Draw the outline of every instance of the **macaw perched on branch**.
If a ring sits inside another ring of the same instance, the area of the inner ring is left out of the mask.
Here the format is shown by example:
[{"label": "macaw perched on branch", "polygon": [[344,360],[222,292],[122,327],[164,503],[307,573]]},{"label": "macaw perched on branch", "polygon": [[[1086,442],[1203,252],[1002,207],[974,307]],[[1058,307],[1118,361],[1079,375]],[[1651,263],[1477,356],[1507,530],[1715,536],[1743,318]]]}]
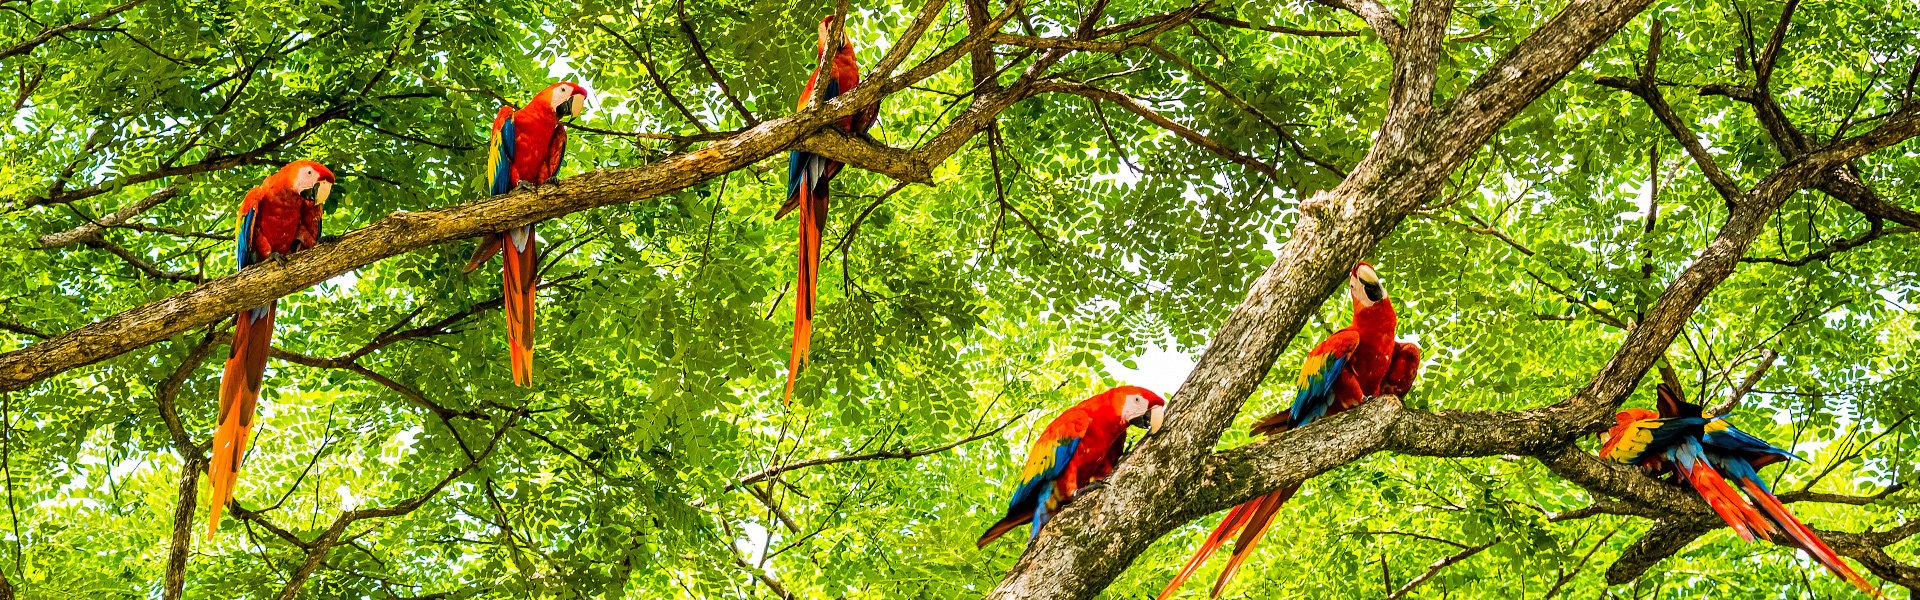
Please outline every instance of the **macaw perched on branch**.
[{"label": "macaw perched on branch", "polygon": [[[1269,436],[1308,425],[1320,418],[1348,410],[1377,395],[1402,396],[1409,391],[1421,364],[1417,345],[1395,341],[1397,317],[1375,269],[1363,261],[1349,271],[1348,286],[1353,305],[1353,323],[1323,340],[1308,355],[1297,378],[1295,399],[1289,411],[1272,415],[1253,425],[1252,432]],[[1299,488],[1294,486],[1278,489],[1233,508],[1158,597],[1163,600],[1172,596],[1228,538],[1239,532],[1231,557],[1210,592],[1213,597],[1219,596],[1234,573],[1249,556],[1276,513]]]},{"label": "macaw perched on branch", "polygon": [[[313,161],[301,160],[288,164],[247,193],[237,217],[236,256],[240,269],[270,259],[284,264],[288,254],[319,244],[322,212],[336,178],[329,169]],[[238,469],[246,452],[270,347],[277,301],[270,301],[262,306],[243,311],[236,316],[230,354],[225,364],[221,383],[217,424],[209,465],[210,511],[207,534],[210,539],[216,531],[226,504],[231,499]]]},{"label": "macaw perched on branch", "polygon": [[[782,402],[790,402],[798,373],[806,363],[815,309],[817,274],[823,228],[828,212],[829,184],[845,164],[808,152],[794,151],[790,153],[787,199],[776,215],[777,220],[798,208],[799,240],[794,329],[788,375]],[[859,85],[860,75],[854,47],[843,35],[835,45],[823,100],[831,100]],[[877,120],[878,105],[874,104],[840,120],[836,126],[856,136],[865,133]],[[825,56],[834,37],[833,16],[822,18],[819,27],[816,61]],[[809,79],[799,101],[799,110],[805,110],[813,99],[820,74],[817,69]]]},{"label": "macaw perched on branch", "polygon": [[1782,534],[1835,574],[1875,598],[1884,595],[1856,572],[1783,505],[1757,473],[1758,468],[1799,457],[1734,427],[1722,417],[1706,418],[1699,405],[1685,401],[1677,385],[1665,381],[1657,386],[1660,410],[1628,409],[1616,414],[1616,425],[1604,434],[1600,457],[1638,466],[1652,475],[1673,474],[1692,488],[1742,538],[1751,542],[1759,535],[1773,540]]},{"label": "macaw perched on branch", "polygon": [[1122,455],[1129,424],[1147,430],[1148,434],[1157,433],[1164,419],[1165,400],[1150,390],[1134,386],[1119,386],[1089,398],[1066,410],[1048,425],[1033,445],[1005,517],[990,527],[976,542],[981,548],[1021,525],[1031,521],[1029,544],[1058,509],[1079,494],[1099,486],[1093,482],[1109,477]]},{"label": "macaw perched on branch", "polygon": [[[554,181],[564,160],[567,135],[561,119],[580,114],[589,92],[577,83],[563,81],[548,86],[523,108],[516,110],[511,106],[501,106],[493,123],[488,153],[487,174],[490,194],[498,195],[516,189]],[[486,236],[463,270],[470,272],[504,249],[504,312],[507,318],[511,373],[515,385],[531,387],[535,291],[537,285],[538,251],[533,223]]]}]

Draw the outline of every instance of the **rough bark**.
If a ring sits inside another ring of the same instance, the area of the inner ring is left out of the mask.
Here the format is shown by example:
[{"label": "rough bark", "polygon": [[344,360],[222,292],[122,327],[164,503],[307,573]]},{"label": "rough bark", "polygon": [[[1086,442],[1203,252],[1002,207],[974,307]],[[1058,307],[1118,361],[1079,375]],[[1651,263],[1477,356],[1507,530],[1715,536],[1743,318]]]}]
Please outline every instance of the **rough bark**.
[{"label": "rough bark", "polygon": [[[900,75],[889,77],[938,11],[924,11],[893,50],[875,66],[873,80],[832,101],[783,118],[768,121],[699,149],[641,167],[590,172],[533,190],[520,190],[457,206],[412,213],[398,212],[338,240],[295,254],[286,264],[264,263],[16,351],[0,355],[0,391],[16,390],[58,373],[104,360],[302,289],[364,265],[422,247],[477,236],[596,207],[650,200],[754,163],[793,146],[834,121],[940,71],[989,38],[985,31],[971,36]],[[847,136],[829,134],[817,147],[860,167],[868,153],[842,150],[855,144]],[[959,121],[935,142],[958,137],[940,156],[948,156],[985,124],[976,120]],[[1012,14],[1010,10],[989,24],[996,29]],[[948,147],[930,143],[935,151]]]},{"label": "rough bark", "polygon": [[[1257,485],[1239,487],[1247,494],[1201,493],[1220,472],[1221,461],[1204,460],[1283,349],[1351,265],[1417,207],[1437,195],[1448,174],[1532,100],[1542,94],[1649,3],[1641,2],[1575,2],[1490,68],[1446,108],[1430,106],[1434,74],[1413,70],[1436,68],[1437,47],[1444,35],[1444,18],[1418,18],[1396,45],[1396,59],[1413,67],[1396,67],[1394,103],[1375,147],[1339,186],[1302,204],[1299,224],[1271,267],[1254,282],[1245,300],[1233,310],[1175,397],[1167,429],[1136,451],[1101,492],[1069,505],[1041,534],[989,598],[1088,598],[1100,591],[1155,539],[1188,520],[1251,497]],[[1301,439],[1348,433],[1336,424],[1364,425],[1367,417],[1398,404],[1382,402],[1375,410],[1361,411],[1262,443],[1276,461],[1299,461],[1299,470],[1267,481],[1302,480],[1324,465],[1336,446],[1315,444],[1311,452],[1282,452],[1277,449],[1304,450]],[[1338,446],[1357,458],[1373,438],[1361,430]]]}]

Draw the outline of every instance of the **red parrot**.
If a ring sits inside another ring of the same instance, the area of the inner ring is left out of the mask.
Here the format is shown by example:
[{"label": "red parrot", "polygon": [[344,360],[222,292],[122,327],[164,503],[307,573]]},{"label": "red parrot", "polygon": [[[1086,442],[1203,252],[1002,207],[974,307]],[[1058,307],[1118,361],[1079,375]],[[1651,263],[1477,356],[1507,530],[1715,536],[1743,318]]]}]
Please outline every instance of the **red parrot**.
[{"label": "red parrot", "polygon": [[1057,510],[1080,493],[1098,487],[1090,484],[1111,474],[1123,452],[1129,424],[1156,434],[1164,418],[1165,400],[1150,390],[1134,386],[1119,386],[1089,398],[1066,410],[1046,427],[1031,449],[1005,517],[994,524],[977,540],[977,547],[983,547],[1020,525],[1032,522],[1029,543]]},{"label": "red parrot", "polygon": [[[1420,363],[1418,346],[1394,340],[1398,318],[1374,268],[1362,261],[1349,272],[1348,283],[1353,306],[1353,323],[1323,340],[1306,357],[1296,382],[1296,396],[1289,411],[1271,415],[1252,426],[1254,434],[1270,435],[1309,425],[1320,418],[1348,410],[1377,395],[1404,395],[1411,387]],[[1234,573],[1250,554],[1278,510],[1298,490],[1297,486],[1280,488],[1233,508],[1158,597],[1169,598],[1236,531],[1240,533],[1228,563],[1210,592],[1217,598]]]},{"label": "red parrot", "polygon": [[[567,135],[561,119],[580,114],[589,92],[577,83],[563,81],[548,86],[523,108],[516,110],[511,106],[502,106],[496,114],[490,139],[487,173],[490,194],[503,194],[517,187],[528,187],[554,181],[564,160]],[[470,272],[504,249],[504,312],[507,318],[512,378],[516,385],[531,386],[535,293],[538,262],[538,250],[533,223],[500,233],[488,234],[465,267]]]},{"label": "red parrot", "polygon": [[[237,217],[236,256],[240,269],[270,259],[284,263],[288,254],[319,244],[322,210],[336,179],[329,169],[313,161],[301,160],[286,165],[247,193]],[[276,302],[271,300],[263,306],[242,311],[236,317],[230,355],[225,364],[220,391],[216,434],[212,445],[209,472],[211,491],[207,537],[211,538],[220,522],[223,509],[232,496],[238,469],[245,454],[270,348]]]},{"label": "red parrot", "polygon": [[1782,534],[1835,574],[1875,598],[1884,595],[1850,567],[1809,528],[1788,511],[1756,472],[1758,468],[1799,457],[1732,426],[1723,417],[1705,418],[1699,405],[1685,401],[1679,389],[1668,382],[1657,385],[1660,412],[1631,408],[1616,414],[1616,425],[1604,434],[1600,457],[1637,466],[1654,475],[1672,473],[1695,490],[1721,518],[1744,539],[1752,542],[1757,535],[1773,539]]},{"label": "red parrot", "polygon": [[[790,403],[797,374],[806,363],[815,309],[817,273],[823,228],[828,212],[829,184],[845,164],[813,153],[794,151],[790,153],[787,199],[776,215],[777,220],[798,208],[799,240],[794,329],[788,376],[782,401]],[[851,40],[841,39],[835,48],[823,98],[831,100],[859,85],[861,75]],[[877,121],[877,103],[840,120],[836,126],[856,136],[865,132]],[[833,15],[822,19],[819,26],[816,60],[826,55],[833,32]],[[810,78],[799,100],[799,109],[804,110],[811,103],[820,74],[816,69]]]}]

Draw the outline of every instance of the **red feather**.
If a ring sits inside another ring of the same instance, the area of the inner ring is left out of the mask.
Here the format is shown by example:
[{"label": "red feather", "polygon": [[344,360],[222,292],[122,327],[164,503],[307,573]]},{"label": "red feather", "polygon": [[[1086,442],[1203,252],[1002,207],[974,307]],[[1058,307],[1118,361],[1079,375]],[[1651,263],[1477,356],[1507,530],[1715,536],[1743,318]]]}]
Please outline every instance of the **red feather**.
[{"label": "red feather", "polygon": [[[776,220],[795,210],[799,213],[798,259],[795,290],[795,317],[787,380],[783,393],[783,403],[790,403],[798,374],[807,364],[816,305],[821,240],[829,209],[830,181],[844,168],[844,163],[809,153],[795,152],[790,166],[788,198],[775,215]],[[826,99],[830,100],[857,87],[860,82],[859,66],[853,45],[849,42],[836,45],[828,70],[833,86],[828,89]],[[851,133],[864,133],[876,119],[878,105],[872,105],[836,122],[840,128]],[[813,99],[821,74],[816,70],[810,77],[799,99],[799,110],[805,110]],[[825,54],[832,31],[832,16],[821,21],[816,58]]]},{"label": "red feather", "polygon": [[[513,127],[513,140],[501,139],[499,143],[512,145],[512,159],[507,171],[507,185],[540,184],[555,179],[564,160],[567,134],[559,107],[581,107],[589,91],[575,82],[562,81],[547,86],[522,108],[502,107],[496,115],[491,129],[498,135],[510,119]],[[495,253],[503,253],[503,301],[509,344],[511,377],[516,385],[530,387],[534,341],[536,294],[538,285],[539,249],[534,223],[507,231],[487,235],[464,268],[471,271],[492,258]],[[555,102],[562,87],[569,92],[557,107]]]},{"label": "red feather", "polygon": [[[223,368],[216,428],[208,469],[210,510],[207,535],[213,537],[226,505],[232,498],[239,469],[247,451],[259,397],[263,390],[265,365],[270,352],[277,302],[269,300],[265,305],[237,314],[229,356]],[[319,233],[321,205],[303,196],[294,188],[303,171],[311,170],[316,187],[321,182],[331,185],[334,177],[330,170],[316,162],[301,160],[286,165],[247,193],[239,211],[240,234],[236,237],[241,268],[266,260],[270,255],[291,253],[316,244]]]},{"label": "red feather", "polygon": [[[216,434],[212,445],[209,469],[210,507],[207,536],[213,536],[221,519],[223,509],[232,497],[238,470],[247,450],[259,395],[262,390],[265,365],[269,353],[276,309],[275,303],[270,302],[266,306],[237,314],[230,355],[224,366],[219,402]],[[261,314],[257,319],[250,315],[256,310]]]},{"label": "red feather", "polygon": [[[1410,388],[1419,368],[1419,349],[1411,343],[1396,343],[1393,338],[1398,323],[1390,299],[1383,295],[1376,301],[1366,301],[1365,279],[1360,276],[1363,265],[1370,275],[1371,267],[1363,262],[1350,273],[1350,293],[1354,307],[1354,324],[1327,337],[1310,352],[1298,383],[1297,403],[1324,403],[1327,417],[1355,407],[1376,394],[1404,395]],[[1158,596],[1163,600],[1172,596],[1225,541],[1239,532],[1230,560],[1218,577],[1210,593],[1217,598],[1262,537],[1277,512],[1298,489],[1294,487],[1275,490],[1234,507]],[[1317,408],[1303,405],[1298,410],[1280,411],[1254,424],[1252,431],[1260,435],[1272,435],[1309,424]],[[1345,361],[1338,373],[1326,373],[1336,359]],[[1302,422],[1294,423],[1294,412],[1302,413]],[[1378,281],[1370,282],[1378,293]],[[1325,376],[1334,379],[1322,385]]]}]

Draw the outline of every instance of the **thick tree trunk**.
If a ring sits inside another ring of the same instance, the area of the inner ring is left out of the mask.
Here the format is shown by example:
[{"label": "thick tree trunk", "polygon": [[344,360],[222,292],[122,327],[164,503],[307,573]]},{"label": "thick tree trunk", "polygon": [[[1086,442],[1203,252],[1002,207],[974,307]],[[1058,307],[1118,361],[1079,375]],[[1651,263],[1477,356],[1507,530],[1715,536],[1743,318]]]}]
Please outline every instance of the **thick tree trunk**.
[{"label": "thick tree trunk", "polygon": [[[1291,339],[1340,281],[1340,275],[1394,228],[1411,211],[1437,195],[1449,174],[1525,106],[1541,95],[1648,4],[1651,0],[1575,2],[1499,61],[1443,109],[1431,104],[1441,39],[1451,2],[1418,5],[1394,48],[1396,64],[1391,104],[1376,146],[1344,182],[1300,205],[1301,221],[1271,267],[1254,282],[1245,300],[1230,314],[1175,397],[1166,431],[1143,445],[1122,466],[1105,489],[1071,504],[1045,529],[988,598],[1089,598],[1101,591],[1158,537],[1199,515],[1182,507],[1196,501],[1196,490],[1214,475],[1203,468],[1220,437]],[[1351,419],[1367,418],[1374,411],[1354,411]],[[1379,448],[1379,444],[1336,444],[1337,446]]]}]

